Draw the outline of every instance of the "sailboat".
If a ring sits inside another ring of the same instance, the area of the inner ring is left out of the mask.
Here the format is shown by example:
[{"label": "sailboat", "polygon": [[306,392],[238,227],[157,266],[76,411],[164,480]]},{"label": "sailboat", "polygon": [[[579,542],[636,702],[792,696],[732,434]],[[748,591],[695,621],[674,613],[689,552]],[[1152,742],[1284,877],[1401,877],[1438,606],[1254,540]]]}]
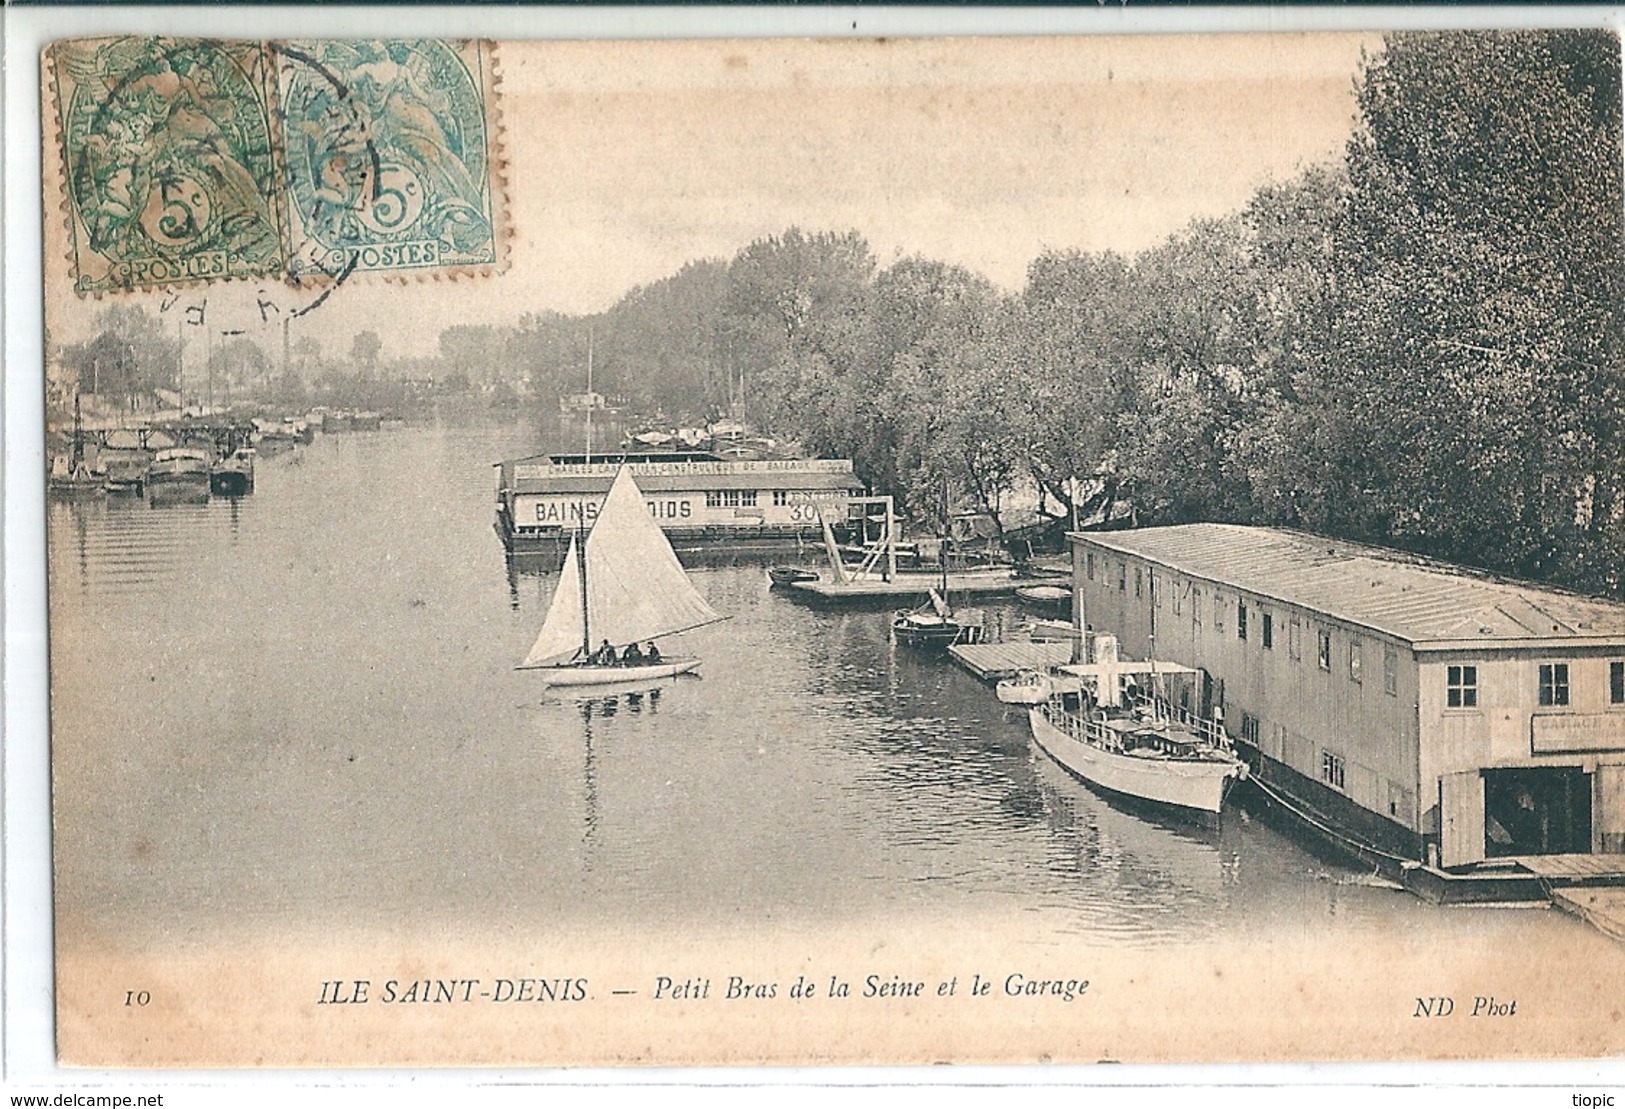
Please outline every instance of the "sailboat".
[{"label": "sailboat", "polygon": [[911,647],[940,650],[955,644],[979,642],[981,632],[980,613],[971,611],[955,612],[950,601],[948,569],[951,541],[948,525],[947,490],[945,485],[942,496],[942,526],[938,549],[940,579],[938,588],[930,590],[927,603],[911,610],[898,610],[893,614],[892,628],[893,636],[898,643]]},{"label": "sailboat", "polygon": [[74,428],[70,455],[53,458],[48,480],[48,490],[55,495],[74,497],[100,494],[106,491],[105,475],[93,472],[85,457],[82,426],[80,398],[76,391],[74,413]]},{"label": "sailboat", "polygon": [[892,632],[897,642],[907,646],[928,649],[941,649],[957,643],[975,641],[980,631],[979,625],[966,622],[964,613],[956,613],[946,598],[944,582],[943,591],[931,589],[927,604],[911,610],[899,610],[893,614]]},{"label": "sailboat", "polygon": [[727,618],[715,612],[691,582],[659,525],[652,518],[629,467],[622,465],[591,528],[583,535],[580,528],[572,538],[546,619],[532,649],[518,668],[540,670],[554,687],[617,684],[670,677],[697,669],[699,658],[661,656],[658,661],[607,664],[596,657],[595,640],[606,641],[618,650],[696,628]]}]

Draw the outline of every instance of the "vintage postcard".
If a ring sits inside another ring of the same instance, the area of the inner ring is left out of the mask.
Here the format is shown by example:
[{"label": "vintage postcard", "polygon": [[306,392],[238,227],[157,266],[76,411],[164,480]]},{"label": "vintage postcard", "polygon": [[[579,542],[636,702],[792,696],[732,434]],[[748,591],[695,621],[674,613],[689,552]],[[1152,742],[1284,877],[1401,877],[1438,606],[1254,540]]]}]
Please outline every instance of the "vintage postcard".
[{"label": "vintage postcard", "polygon": [[40,61],[56,1038],[61,1063],[81,1067],[713,1066],[1609,1059],[1625,1051],[1625,572],[1620,41],[1607,31],[701,41],[99,37],[51,42]]}]

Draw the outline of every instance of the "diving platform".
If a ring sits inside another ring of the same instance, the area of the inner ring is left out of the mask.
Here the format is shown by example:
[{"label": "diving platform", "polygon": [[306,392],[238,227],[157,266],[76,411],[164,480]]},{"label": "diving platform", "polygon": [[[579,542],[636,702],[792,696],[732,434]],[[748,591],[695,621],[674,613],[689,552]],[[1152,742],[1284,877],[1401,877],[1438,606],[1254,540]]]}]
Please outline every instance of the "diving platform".
[{"label": "diving platform", "polygon": [[1062,665],[1072,661],[1072,645],[1066,641],[1008,641],[999,643],[957,644],[948,647],[949,654],[961,665],[983,681],[995,681],[1010,677],[1023,670],[1045,671],[1050,667]]},{"label": "diving platform", "polygon": [[[783,587],[787,592],[810,600],[827,603],[885,600],[899,602],[924,601],[933,589],[941,591],[943,583],[940,571],[899,572],[891,576],[852,576],[841,582],[821,580],[789,583]],[[1052,584],[1052,580],[1013,576],[1008,568],[1000,569],[949,572],[947,576],[947,593],[954,602],[970,596],[981,597],[1011,595],[1019,587],[1042,584]]]}]

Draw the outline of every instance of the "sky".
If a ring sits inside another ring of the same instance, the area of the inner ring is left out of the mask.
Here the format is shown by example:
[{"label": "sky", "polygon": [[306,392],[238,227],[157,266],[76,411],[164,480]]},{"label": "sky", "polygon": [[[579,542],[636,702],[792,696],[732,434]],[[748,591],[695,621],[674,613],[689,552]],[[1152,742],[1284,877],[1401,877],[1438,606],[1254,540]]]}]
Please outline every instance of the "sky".
[{"label": "sky", "polygon": [[[786,230],[861,232],[882,265],[914,253],[962,265],[1015,292],[1030,262],[1046,249],[1137,252],[1198,219],[1236,211],[1259,185],[1338,158],[1355,124],[1354,92],[1363,52],[1381,48],[1376,35],[1256,35],[1033,38],[502,43],[498,47],[501,152],[510,232],[507,269],[499,275],[460,281],[353,279],[293,328],[344,354],[356,330],[378,330],[386,358],[433,354],[440,329],[460,323],[511,323],[526,311],[601,312],[634,286],[670,275],[691,259],[730,256],[754,239]],[[281,336],[254,305],[263,294],[297,308],[312,297],[270,285],[184,290],[181,306],[208,299],[210,328],[248,331],[276,355]],[[95,316],[66,299],[47,315],[51,336],[63,342],[88,337]]]}]

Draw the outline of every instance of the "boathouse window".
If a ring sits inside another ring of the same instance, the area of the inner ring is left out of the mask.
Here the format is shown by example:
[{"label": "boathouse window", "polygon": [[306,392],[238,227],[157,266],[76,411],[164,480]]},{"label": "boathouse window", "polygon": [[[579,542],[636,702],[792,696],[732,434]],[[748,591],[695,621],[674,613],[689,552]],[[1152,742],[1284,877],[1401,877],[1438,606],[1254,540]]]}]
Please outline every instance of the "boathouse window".
[{"label": "boathouse window", "polygon": [[1447,708],[1476,708],[1478,703],[1478,682],[1476,666],[1447,666]]},{"label": "boathouse window", "polygon": [[1095,577],[1095,557],[1093,551],[1086,552],[1085,565],[1087,579],[1092,581]]},{"label": "boathouse window", "polygon": [[745,490],[730,489],[728,490],[711,490],[706,492],[706,507],[711,508],[753,507],[757,505],[757,491],[753,489]]},{"label": "boathouse window", "polygon": [[1539,704],[1543,706],[1565,706],[1569,704],[1569,671],[1568,664],[1542,664],[1539,668]]},{"label": "boathouse window", "polygon": [[1301,658],[1301,636],[1302,626],[1297,617],[1293,617],[1289,619],[1288,636],[1288,650],[1290,658],[1296,660]]},{"label": "boathouse window", "polygon": [[1349,666],[1349,679],[1353,682],[1362,683],[1362,648],[1359,640],[1355,639],[1350,641],[1348,658]]},{"label": "boathouse window", "polygon": [[1126,563],[1119,562],[1118,586],[1120,591],[1126,591],[1127,573]]},{"label": "boathouse window", "polygon": [[1182,590],[1179,583],[1176,581],[1173,586],[1172,597],[1172,608],[1175,615],[1182,614]]},{"label": "boathouse window", "polygon": [[1136,598],[1141,598],[1143,593],[1143,574],[1141,569],[1136,567],[1134,577],[1134,594]]},{"label": "boathouse window", "polygon": [[1330,632],[1318,631],[1318,640],[1317,658],[1320,669],[1327,671],[1331,670],[1332,649]]},{"label": "boathouse window", "polygon": [[1261,644],[1264,649],[1273,649],[1273,636],[1272,617],[1270,613],[1261,613]]},{"label": "boathouse window", "polygon": [[1224,632],[1224,603],[1222,597],[1215,592],[1213,608],[1213,627],[1216,632]]},{"label": "boathouse window", "polygon": [[1387,694],[1397,696],[1398,674],[1398,653],[1393,647],[1384,647],[1384,690]]},{"label": "boathouse window", "polygon": [[1245,641],[1248,637],[1248,609],[1244,602],[1238,601],[1237,614],[1238,614],[1237,625],[1238,639]]},{"label": "boathouse window", "polygon": [[1625,704],[1625,661],[1611,661],[1610,666],[1610,703],[1616,705]]},{"label": "boathouse window", "polygon": [[1200,589],[1193,586],[1191,593],[1193,624],[1199,626],[1201,622],[1201,610],[1202,594]]},{"label": "boathouse window", "polygon": [[789,493],[785,490],[773,490],[773,507],[786,507],[790,502]]},{"label": "boathouse window", "polygon": [[1346,768],[1344,758],[1332,752],[1323,750],[1321,764],[1321,776],[1324,782],[1339,790],[1344,790],[1346,781]]},{"label": "boathouse window", "polygon": [[1241,716],[1241,739],[1255,746],[1259,745],[1261,733],[1260,719],[1244,711]]}]

